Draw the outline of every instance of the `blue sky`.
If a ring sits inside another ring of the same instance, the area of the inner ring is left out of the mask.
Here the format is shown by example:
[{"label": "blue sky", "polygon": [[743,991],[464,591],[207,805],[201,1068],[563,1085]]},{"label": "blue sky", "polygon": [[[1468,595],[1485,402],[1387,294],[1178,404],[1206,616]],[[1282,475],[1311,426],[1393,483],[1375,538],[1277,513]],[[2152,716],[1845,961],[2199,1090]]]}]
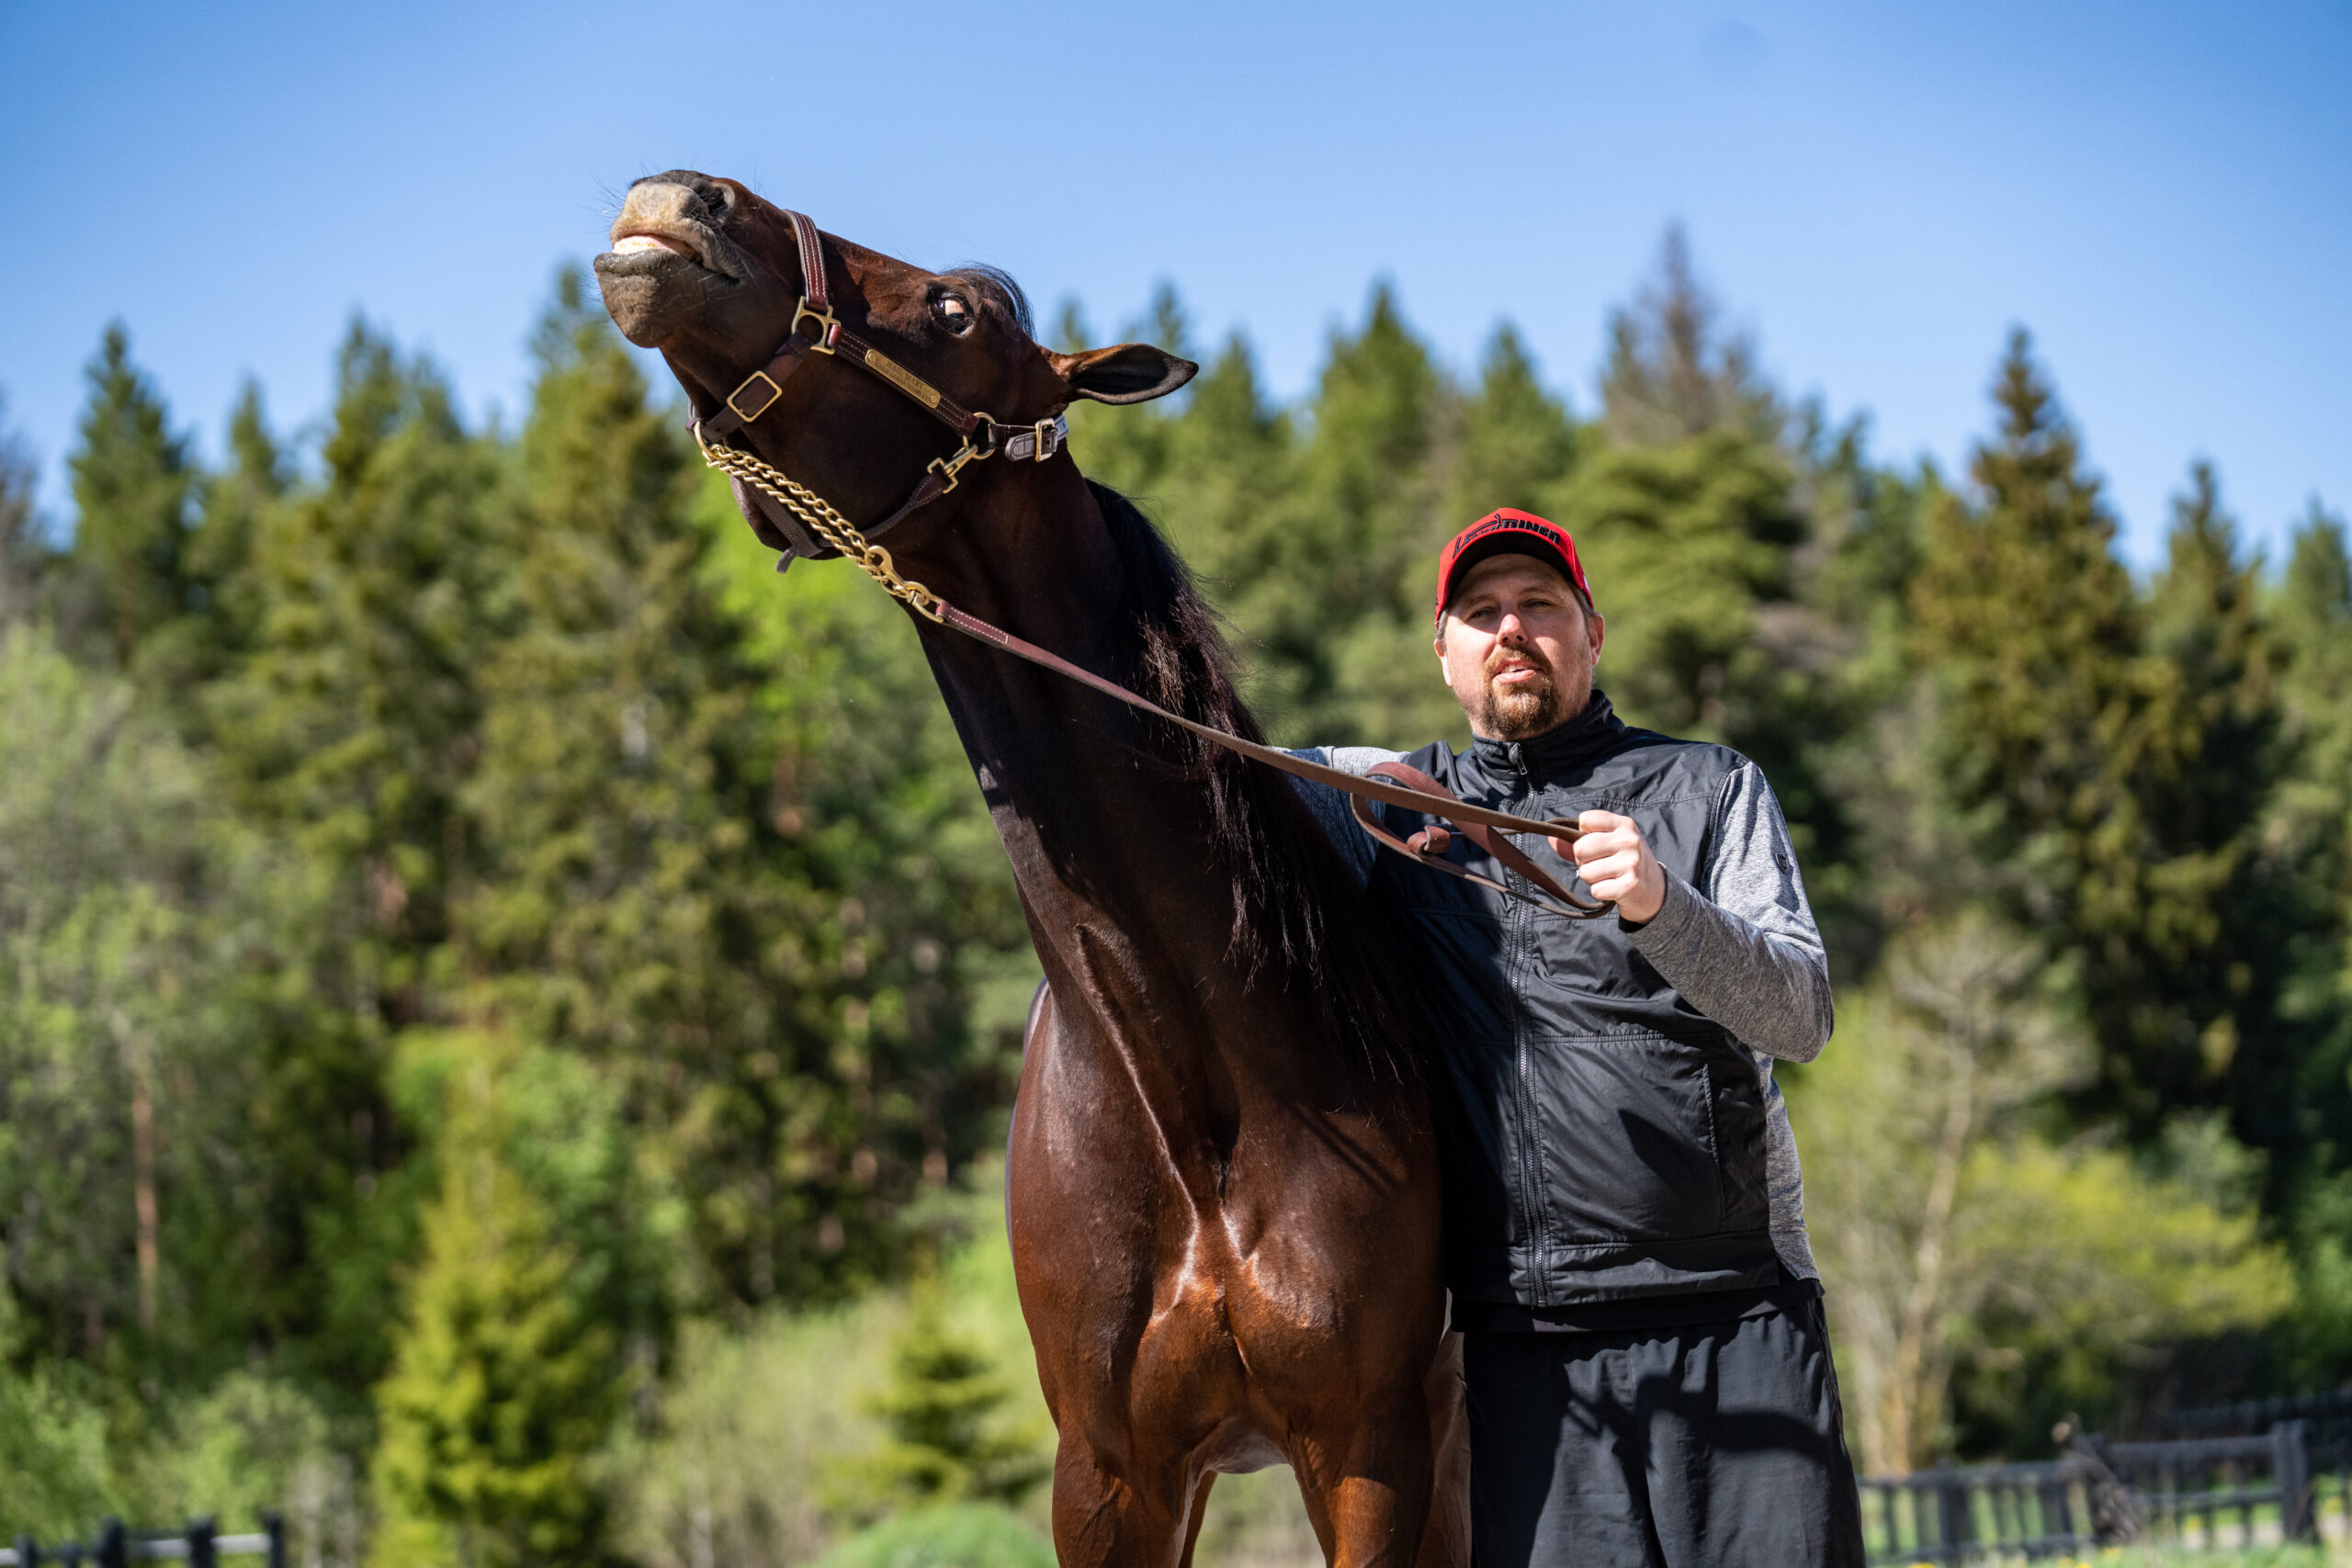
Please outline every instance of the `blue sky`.
[{"label": "blue sky", "polygon": [[1306,389],[1334,324],[1357,319],[1374,278],[1394,278],[1409,319],[1464,372],[1501,318],[1518,322],[1551,382],[1589,412],[1606,313],[1646,272],[1667,223],[1684,222],[1702,272],[1785,388],[1871,417],[1880,456],[1956,463],[1987,422],[1984,387],[2008,326],[2030,327],[2111,488],[2135,563],[2158,559],[2169,497],[2193,457],[2211,457],[2248,536],[2276,549],[2312,496],[2352,509],[2352,3],[2325,0],[2243,6],[2089,3],[1401,6],[760,5],[51,6],[0,0],[0,149],[17,237],[0,255],[0,389],[47,472],[44,504],[60,516],[82,366],[112,317],[209,451],[241,378],[258,377],[277,423],[299,428],[323,410],[331,349],[356,309],[444,363],[476,415],[521,406],[526,333],[559,262],[597,251],[616,192],[639,175],[681,164],[735,175],[836,231],[929,265],[983,258],[1013,270],[1046,310],[1075,296],[1102,333],[1139,313],[1158,278],[1176,283],[1204,342],[1246,331],[1277,391]]}]

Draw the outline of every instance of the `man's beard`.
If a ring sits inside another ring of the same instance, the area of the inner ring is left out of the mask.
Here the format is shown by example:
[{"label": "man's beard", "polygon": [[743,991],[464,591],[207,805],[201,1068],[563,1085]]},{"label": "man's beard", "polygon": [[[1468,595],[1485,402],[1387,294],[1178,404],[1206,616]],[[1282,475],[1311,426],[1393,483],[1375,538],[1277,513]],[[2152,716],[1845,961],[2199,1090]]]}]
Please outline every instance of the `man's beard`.
[{"label": "man's beard", "polygon": [[[1498,649],[1489,663],[1480,698],[1479,728],[1484,734],[1507,741],[1524,740],[1545,733],[1570,716],[1566,697],[1552,666],[1536,649],[1530,647],[1509,650]],[[1536,666],[1536,675],[1508,689],[1498,688],[1495,682],[1498,665],[1513,657]]]}]

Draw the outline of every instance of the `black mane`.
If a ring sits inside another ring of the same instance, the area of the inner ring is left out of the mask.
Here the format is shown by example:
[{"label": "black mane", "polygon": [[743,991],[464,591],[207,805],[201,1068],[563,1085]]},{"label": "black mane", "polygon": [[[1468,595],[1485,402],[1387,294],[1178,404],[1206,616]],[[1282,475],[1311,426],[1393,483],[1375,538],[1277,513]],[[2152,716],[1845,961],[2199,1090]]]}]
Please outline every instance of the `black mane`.
[{"label": "black mane", "polygon": [[[1232,886],[1232,956],[1253,979],[1269,975],[1283,987],[1302,986],[1321,998],[1328,1044],[1382,1081],[1402,1084],[1417,1077],[1429,1013],[1411,983],[1395,930],[1358,884],[1289,778],[1168,724],[1153,722],[1162,743],[1208,790],[1216,835]],[[1141,642],[1125,679],[1133,690],[1173,712],[1254,741],[1265,737],[1235,687],[1218,615],[1199,592],[1187,568],[1141,511],[1122,494],[1089,479],[1120,560],[1121,613],[1141,630]]]}]

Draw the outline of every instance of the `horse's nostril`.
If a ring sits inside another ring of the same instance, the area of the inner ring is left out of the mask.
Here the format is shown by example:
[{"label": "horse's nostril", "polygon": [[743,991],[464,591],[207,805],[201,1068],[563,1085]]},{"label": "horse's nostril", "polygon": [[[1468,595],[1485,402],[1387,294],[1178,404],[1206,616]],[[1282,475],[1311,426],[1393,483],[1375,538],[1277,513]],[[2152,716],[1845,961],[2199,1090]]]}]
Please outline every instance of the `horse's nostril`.
[{"label": "horse's nostril", "polygon": [[723,221],[729,212],[731,205],[730,195],[725,186],[711,183],[702,187],[697,193],[712,219]]}]

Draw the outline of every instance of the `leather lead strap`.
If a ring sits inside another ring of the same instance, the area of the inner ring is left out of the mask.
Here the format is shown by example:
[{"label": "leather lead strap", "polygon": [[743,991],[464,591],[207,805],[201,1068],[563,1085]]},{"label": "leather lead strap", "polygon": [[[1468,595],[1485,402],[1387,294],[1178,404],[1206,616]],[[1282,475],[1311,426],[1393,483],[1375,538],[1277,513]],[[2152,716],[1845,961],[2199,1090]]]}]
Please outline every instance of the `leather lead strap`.
[{"label": "leather lead strap", "polygon": [[[1399,840],[1375,816],[1366,796],[1358,793],[1351,807],[1360,827],[1379,843],[1436,871],[1465,880],[1570,919],[1591,919],[1607,908],[1586,901],[1544,871],[1515,845],[1485,824],[1454,819],[1454,829],[1509,870],[1559,902],[1531,897],[1505,884],[1470,870],[1446,858],[1451,837],[1445,828],[1428,828]],[[1400,762],[1382,762],[1369,770],[1371,775],[1393,779],[1422,793],[1446,799],[1454,798],[1437,779]],[[1553,836],[1574,836],[1577,829],[1563,818],[1544,824]],[[1442,808],[1430,814],[1447,817]]]},{"label": "leather lead strap", "polygon": [[[1488,829],[1574,839],[1579,831],[1574,823],[1523,818],[1456,799],[1436,781],[1400,763],[1380,763],[1366,777],[1351,774],[1189,719],[943,601],[938,619],[949,627],[1172,724],[1249,759],[1354,796],[1356,819],[1379,843],[1435,870],[1464,879],[1568,919],[1591,919],[1609,912],[1611,905],[1581,897],[1540,868],[1521,851]],[[1399,840],[1376,822],[1364,803],[1373,801],[1394,805],[1450,822],[1505,866],[1553,897],[1537,897],[1442,859],[1444,845],[1426,834],[1417,834],[1420,846]]]}]

